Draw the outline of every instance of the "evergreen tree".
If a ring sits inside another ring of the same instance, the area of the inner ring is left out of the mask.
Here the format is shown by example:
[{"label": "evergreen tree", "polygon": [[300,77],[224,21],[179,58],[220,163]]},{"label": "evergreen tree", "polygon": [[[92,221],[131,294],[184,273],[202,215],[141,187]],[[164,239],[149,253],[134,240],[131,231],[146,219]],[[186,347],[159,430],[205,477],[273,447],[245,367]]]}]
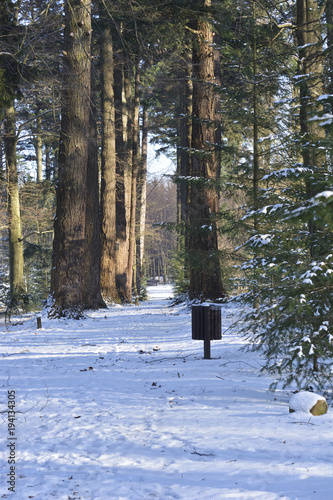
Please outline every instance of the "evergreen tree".
[{"label": "evergreen tree", "polygon": [[321,12],[317,2],[301,2],[297,3],[297,16],[295,21],[298,51],[298,66],[292,80],[297,84],[292,93],[294,109],[299,112],[296,128],[290,128],[284,144],[289,153],[289,160],[281,156],[275,164],[275,169],[261,179],[267,183],[266,195],[267,205],[257,208],[256,215],[260,230],[249,239],[246,246],[254,257],[242,266],[244,272],[249,274],[253,281],[245,297],[253,301],[254,290],[260,300],[258,309],[250,310],[248,316],[254,348],[262,348],[266,357],[266,369],[278,375],[285,385],[295,384],[298,388],[317,387],[327,387],[331,377],[332,355],[331,313],[332,301],[331,287],[332,247],[332,212],[330,207],[333,195],[331,188],[330,169],[327,164],[328,154],[325,130],[327,119],[322,106],[323,92],[323,64]]}]

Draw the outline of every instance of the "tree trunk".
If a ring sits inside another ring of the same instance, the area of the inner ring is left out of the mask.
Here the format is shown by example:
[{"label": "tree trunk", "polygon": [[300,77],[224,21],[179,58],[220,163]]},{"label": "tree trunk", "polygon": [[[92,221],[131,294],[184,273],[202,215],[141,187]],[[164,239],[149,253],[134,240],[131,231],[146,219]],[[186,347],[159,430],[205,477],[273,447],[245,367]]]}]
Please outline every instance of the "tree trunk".
[{"label": "tree trunk", "polygon": [[[326,12],[327,34],[327,44],[329,48],[327,56],[329,73],[329,94],[333,94],[333,0],[326,0]],[[331,109],[333,109],[333,105],[332,103]]]},{"label": "tree trunk", "polygon": [[126,292],[128,300],[131,300],[133,280],[133,272],[136,237],[136,215],[137,193],[137,180],[139,164],[139,133],[140,129],[139,124],[139,95],[140,73],[140,58],[137,56],[135,67],[134,107],[133,120],[132,160],[132,173],[131,196],[131,207],[129,233],[129,247],[128,260],[127,277]]},{"label": "tree trunk", "polygon": [[126,162],[125,151],[125,142],[127,138],[126,129],[126,124],[124,119],[125,113],[124,92],[124,64],[122,51],[118,51],[114,69],[114,87],[115,109],[115,133],[116,155],[116,284],[118,297],[122,302],[127,301],[126,292],[128,254],[128,218],[126,209],[125,188],[125,166]]},{"label": "tree trunk", "polygon": [[[322,106],[318,99],[323,93],[323,62],[322,43],[321,10],[316,0],[297,0],[297,40],[299,48],[299,74],[303,76],[300,85],[300,110],[299,115],[302,140],[302,153],[304,166],[309,169],[309,174],[306,184],[307,196],[310,198],[316,194],[317,190],[313,181],[312,170],[321,171],[326,161],[325,149],[317,147],[325,137],[325,131],[317,119],[310,119],[322,113]],[[315,233],[319,224],[311,218],[308,223],[310,235]],[[310,250],[311,257],[315,257],[315,250],[312,244]],[[316,251],[318,255],[318,248]]]},{"label": "tree trunk", "polygon": [[85,293],[85,246],[86,224],[87,180],[88,151],[90,131],[91,64],[90,60],[91,40],[91,7],[90,0],[83,0],[79,2],[72,0],[66,0],[65,5],[65,30],[64,37],[63,88],[57,188],[57,207],[54,228],[54,242],[51,281],[51,291],[54,301],[54,314],[59,317],[64,315],[78,318],[82,315]]},{"label": "tree trunk", "polygon": [[45,146],[45,177],[46,181],[50,181],[51,179],[51,162],[50,153],[51,149],[50,145],[46,143]]},{"label": "tree trunk", "polygon": [[[198,19],[195,31],[197,36],[193,46],[193,115],[192,138],[192,174],[191,197],[190,204],[188,208],[189,220],[189,253],[190,279],[189,294],[190,298],[215,299],[224,295],[221,273],[217,236],[217,213],[219,208],[218,189],[219,174],[220,168],[217,161],[215,146],[215,128],[216,118],[215,113],[216,107],[214,91],[214,65],[213,34],[210,20],[204,19]],[[204,6],[208,8],[211,4],[211,0],[204,0]]]},{"label": "tree trunk", "polygon": [[178,239],[178,250],[184,254],[184,273],[186,274],[188,269],[187,254],[183,251],[188,248],[188,235],[184,228],[187,221],[187,210],[191,187],[187,178],[191,175],[191,156],[192,128],[193,94],[192,71],[192,54],[191,50],[192,42],[192,33],[188,30],[185,31],[185,45],[183,53],[184,62],[180,74],[180,109],[179,130],[179,144],[177,176],[177,221],[181,228]]},{"label": "tree trunk", "polygon": [[16,157],[16,148],[17,144],[16,125],[14,102],[8,104],[5,110],[4,137],[4,141],[7,171],[7,179],[8,185],[7,189],[8,197],[9,231],[10,267],[10,290],[12,297],[17,294],[25,293],[23,270],[24,265],[23,254],[23,246],[20,209],[19,187],[17,166]]},{"label": "tree trunk", "polygon": [[83,305],[85,309],[96,309],[99,307],[106,307],[101,295],[101,284],[100,280],[101,274],[101,235],[100,229],[101,225],[99,179],[98,150],[97,127],[96,119],[97,115],[96,103],[94,97],[95,93],[93,73],[92,71],[91,88],[92,88],[90,106],[90,123],[88,153],[87,178],[87,189],[85,235],[85,261],[84,265],[85,271],[85,275],[84,296]]},{"label": "tree trunk", "polygon": [[[255,30],[256,16],[256,6],[254,3],[253,8],[253,45],[252,49],[253,83],[253,149],[253,208],[256,212],[258,209],[259,187],[259,145],[258,138],[259,140],[258,131],[259,126],[258,113],[258,87],[256,79],[257,79],[257,43]],[[254,230],[257,231],[258,229],[258,219],[257,214],[254,214]]]},{"label": "tree trunk", "polygon": [[3,156],[3,137],[1,132],[0,135],[0,182],[2,182],[4,180],[5,176],[5,164]]},{"label": "tree trunk", "polygon": [[147,203],[146,197],[147,195],[147,162],[148,140],[148,105],[146,101],[142,105],[143,112],[142,110],[143,117],[142,122],[142,145],[140,159],[140,165],[138,179],[138,202],[137,217],[139,232],[137,239],[136,266],[137,291],[138,291],[139,296],[141,291],[141,279],[143,275],[144,246],[145,238],[146,207]]},{"label": "tree trunk", "polygon": [[[132,93],[134,93],[132,79],[135,78],[132,73],[132,67],[130,67],[130,61],[128,61],[124,73],[123,104],[123,122],[125,163],[124,168],[125,201],[125,208],[127,227],[129,228],[131,212],[131,205],[132,195],[131,191],[132,181],[132,172],[133,168],[132,164],[133,160],[133,138],[134,102]],[[129,244],[129,233],[128,231],[127,242]]]},{"label": "tree trunk", "polygon": [[107,301],[119,301],[116,285],[116,143],[115,120],[114,78],[113,57],[113,47],[110,28],[105,25],[101,39],[101,62],[102,84],[101,92],[102,98],[102,141],[101,164],[101,205],[102,217],[101,240],[101,289],[103,297]]},{"label": "tree trunk", "polygon": [[180,88],[180,106],[181,116],[179,122],[180,154],[178,175],[181,177],[177,184],[178,192],[179,205],[178,212],[178,222],[185,222],[186,218],[187,190],[188,182],[186,179],[190,174],[190,154],[192,138],[192,125],[191,118],[193,109],[192,104],[193,85],[192,80],[192,66],[190,46],[192,39],[192,34],[187,31],[185,39],[186,45],[183,54],[184,63],[181,70],[180,79],[181,83]]},{"label": "tree trunk", "polygon": [[42,136],[41,117],[37,115],[41,114],[40,113],[40,109],[37,103],[37,108],[36,115],[37,113],[36,122],[36,132],[35,145],[37,164],[37,183],[43,182],[42,181]]}]

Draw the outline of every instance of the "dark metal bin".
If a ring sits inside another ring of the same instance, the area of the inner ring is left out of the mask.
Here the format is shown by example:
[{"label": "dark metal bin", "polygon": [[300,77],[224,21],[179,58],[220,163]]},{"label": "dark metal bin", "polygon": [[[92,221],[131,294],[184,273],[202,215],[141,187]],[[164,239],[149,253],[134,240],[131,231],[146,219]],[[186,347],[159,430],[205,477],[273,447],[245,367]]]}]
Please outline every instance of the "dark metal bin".
[{"label": "dark metal bin", "polygon": [[194,305],[192,308],[192,340],[204,340],[204,359],[210,359],[210,340],[220,340],[222,337],[222,333],[221,329],[222,325],[221,320],[221,310],[220,306],[212,305]]}]

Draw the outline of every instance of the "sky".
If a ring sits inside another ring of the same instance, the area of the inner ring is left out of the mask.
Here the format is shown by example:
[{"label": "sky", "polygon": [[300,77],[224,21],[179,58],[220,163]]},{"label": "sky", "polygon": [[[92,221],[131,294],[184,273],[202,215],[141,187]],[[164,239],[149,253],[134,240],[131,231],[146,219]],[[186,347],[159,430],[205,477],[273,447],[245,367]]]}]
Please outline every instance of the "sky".
[{"label": "sky", "polygon": [[148,144],[148,158],[147,162],[148,164],[147,168],[148,172],[148,177],[152,177],[156,176],[159,177],[165,175],[171,175],[175,172],[176,168],[175,162],[169,158],[164,154],[156,155],[156,149],[153,144]]}]

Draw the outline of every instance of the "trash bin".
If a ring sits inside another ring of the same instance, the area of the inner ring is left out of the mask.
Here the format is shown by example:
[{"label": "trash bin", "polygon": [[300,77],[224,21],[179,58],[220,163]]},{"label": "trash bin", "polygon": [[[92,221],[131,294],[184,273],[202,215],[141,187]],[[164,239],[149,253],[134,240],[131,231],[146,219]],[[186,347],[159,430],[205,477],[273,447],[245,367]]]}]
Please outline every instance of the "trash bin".
[{"label": "trash bin", "polygon": [[221,325],[221,310],[220,306],[214,305],[192,305],[192,340],[205,340],[206,333],[210,340],[219,340],[222,338]]},{"label": "trash bin", "polygon": [[221,307],[214,305],[194,305],[192,308],[192,340],[204,340],[204,359],[211,359],[210,352],[210,340],[218,340],[222,338],[221,323]]}]

